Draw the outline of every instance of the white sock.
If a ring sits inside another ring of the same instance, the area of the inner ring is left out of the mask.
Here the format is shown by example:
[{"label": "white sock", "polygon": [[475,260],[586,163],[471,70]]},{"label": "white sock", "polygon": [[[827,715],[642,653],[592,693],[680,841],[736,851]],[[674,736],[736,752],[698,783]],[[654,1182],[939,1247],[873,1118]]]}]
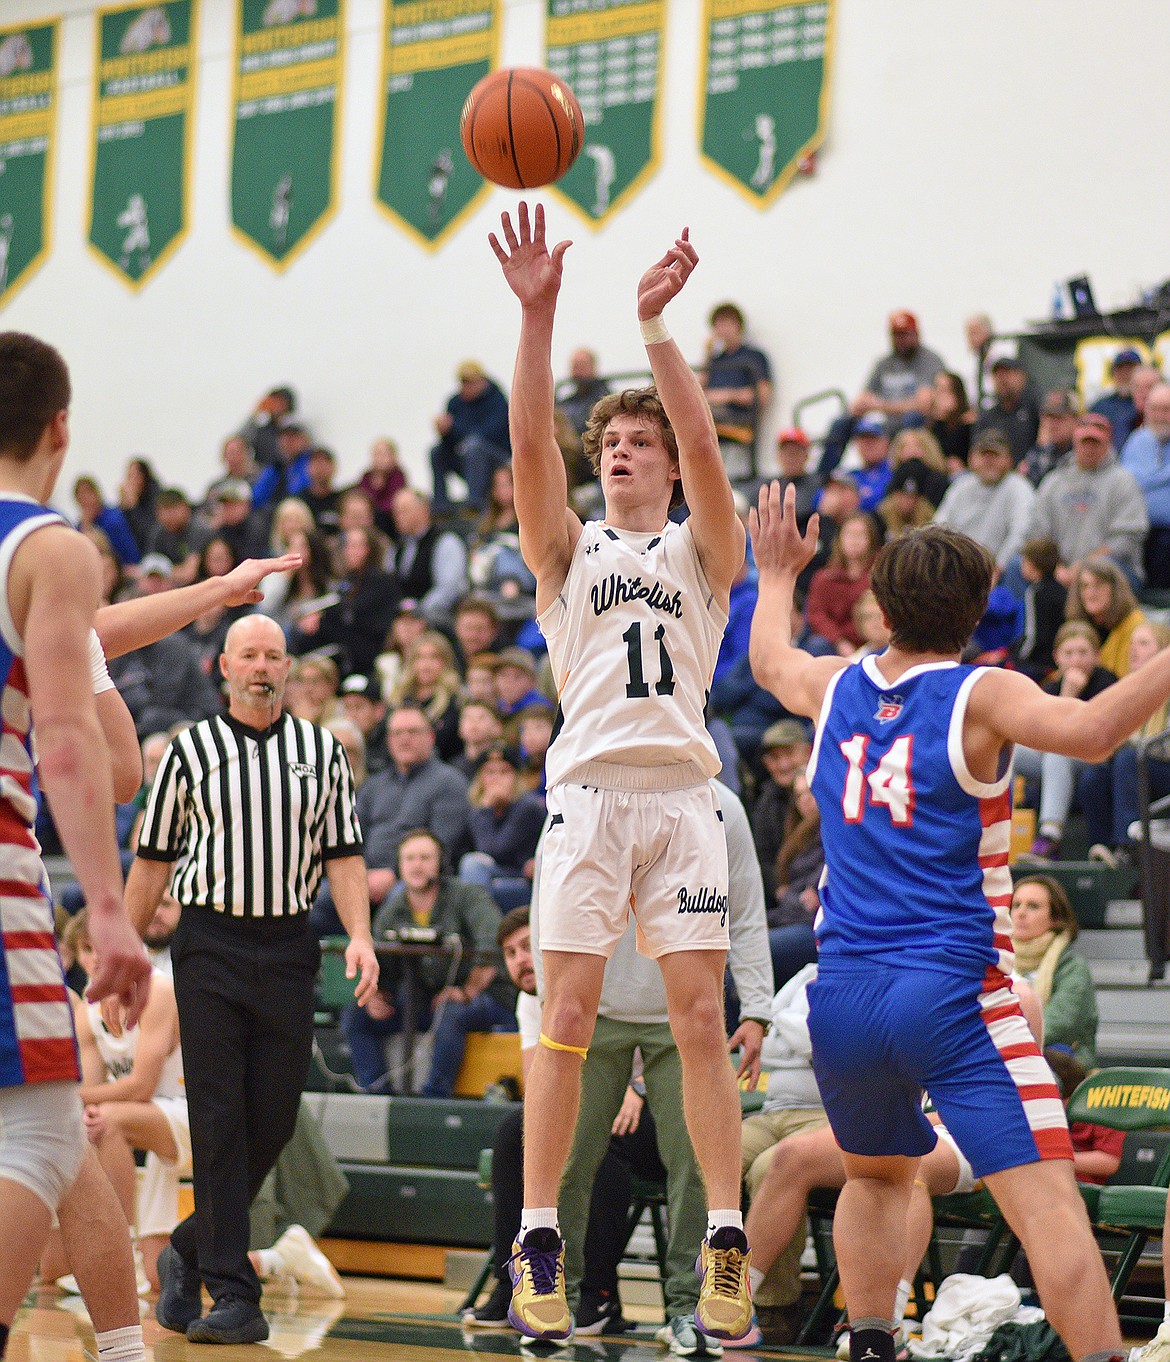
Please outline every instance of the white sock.
[{"label": "white sock", "polygon": [[522,1210],[519,1238],[522,1243],[529,1230],[540,1228],[550,1228],[559,1232],[559,1224],[557,1212],[557,1207],[527,1208]]},{"label": "white sock", "polygon": [[749,1277],[751,1289],[754,1297],[765,1280],[766,1273],[762,1270],[754,1266],[749,1266]]},{"label": "white sock", "polygon": [[904,1278],[899,1281],[894,1306],[894,1318],[897,1323],[903,1319],[912,1289],[912,1283]]},{"label": "white sock", "polygon": [[95,1333],[99,1362],[145,1362],[142,1328],[139,1324],[106,1331],[99,1333]]},{"label": "white sock", "polygon": [[708,1217],[707,1237],[709,1238],[717,1229],[725,1227],[733,1227],[742,1231],[743,1227],[742,1210],[736,1209],[709,1210]]},{"label": "white sock", "polygon": [[266,1280],[278,1274],[285,1269],[286,1265],[278,1250],[274,1247],[269,1249],[256,1251],[255,1256],[257,1260],[257,1274],[261,1280]]}]

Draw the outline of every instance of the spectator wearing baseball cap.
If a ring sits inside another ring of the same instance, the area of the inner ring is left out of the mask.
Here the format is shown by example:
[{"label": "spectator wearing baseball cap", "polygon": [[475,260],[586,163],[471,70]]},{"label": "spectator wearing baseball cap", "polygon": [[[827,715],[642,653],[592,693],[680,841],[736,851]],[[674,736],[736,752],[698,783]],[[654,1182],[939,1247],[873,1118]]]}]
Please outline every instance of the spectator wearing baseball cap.
[{"label": "spectator wearing baseball cap", "polygon": [[1030,388],[1028,374],[1018,356],[1004,353],[994,360],[991,367],[991,398],[985,399],[975,423],[974,436],[994,429],[1006,437],[1012,451],[1013,465],[1020,465],[1036,442],[1040,418],[1038,401]]},{"label": "spectator wearing baseball cap", "polygon": [[859,489],[862,510],[874,512],[887,493],[892,474],[892,466],[889,461],[889,439],[887,418],[879,412],[871,411],[858,418],[854,424],[854,444],[861,461],[861,467],[851,473]]},{"label": "spectator wearing baseball cap", "polygon": [[1094,402],[1089,410],[1105,415],[1109,419],[1112,429],[1112,443],[1115,449],[1121,450],[1126,440],[1138,423],[1138,411],[1132,392],[1134,375],[1142,362],[1142,355],[1133,347],[1125,347],[1117,352],[1111,360],[1110,371],[1113,387]]},{"label": "spectator wearing baseball cap", "polygon": [[811,735],[805,722],[788,716],[775,722],[764,733],[760,741],[761,765],[764,773],[757,787],[757,797],[752,807],[751,820],[752,832],[764,879],[766,903],[771,904],[775,899],[777,884],[776,859],[782,841],[796,775],[803,771],[811,754]]},{"label": "spectator wearing baseball cap", "polygon": [[797,523],[802,533],[815,506],[823,482],[818,474],[809,471],[810,451],[810,441],[808,435],[799,427],[789,427],[779,431],[776,438],[778,473],[782,497],[790,484],[795,488]]},{"label": "spectator wearing baseball cap", "polygon": [[992,429],[975,436],[969,456],[969,471],[959,476],[947,490],[935,518],[936,522],[967,533],[994,555],[1002,572],[1019,555],[1030,523],[1035,497],[1033,486],[1021,473],[1013,470],[1011,446],[1003,435]]},{"label": "spectator wearing baseball cap", "polygon": [[1142,490],[1132,473],[1121,465],[1112,449],[1112,427],[1106,415],[1089,411],[1079,418],[1074,432],[1072,461],[1058,467],[1046,476],[1038,490],[1027,538],[1048,537],[1057,542],[1063,566],[1057,571],[1058,578],[1067,587],[1081,559],[1102,555],[1112,558],[1125,573],[1134,589],[1140,588],[1143,574],[1142,548],[1150,523]]},{"label": "spectator wearing baseball cap", "polygon": [[[497,656],[495,678],[499,712],[506,722],[530,704],[546,703],[547,699],[537,686],[538,668],[533,654],[523,647],[515,646],[503,649]],[[511,740],[517,736],[513,731],[518,725],[506,726],[506,734]]]},{"label": "spectator wearing baseball cap", "polygon": [[1075,391],[1068,389],[1054,389],[1047,392],[1041,409],[1039,430],[1036,443],[1026,456],[1020,470],[1034,487],[1038,487],[1043,478],[1058,465],[1070,459],[1075,428],[1083,408],[1079,397]]},{"label": "spectator wearing baseball cap", "polygon": [[507,398],[478,362],[468,359],[459,364],[456,371],[457,389],[433,423],[439,439],[430,452],[434,486],[433,503],[436,513],[443,514],[452,507],[446,480],[449,474],[458,474],[467,485],[467,505],[478,513],[486,508],[493,471],[511,459]]}]

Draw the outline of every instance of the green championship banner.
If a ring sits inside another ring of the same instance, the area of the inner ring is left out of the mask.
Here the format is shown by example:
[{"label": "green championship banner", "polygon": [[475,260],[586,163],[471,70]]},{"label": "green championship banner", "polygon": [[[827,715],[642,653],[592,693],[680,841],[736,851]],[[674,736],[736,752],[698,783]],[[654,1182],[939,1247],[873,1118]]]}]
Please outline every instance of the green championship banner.
[{"label": "green championship banner", "polygon": [[163,3],[126,5],[97,11],[97,43],[88,241],[100,259],[131,287],[140,287],[177,249],[188,232],[195,76],[193,41],[197,0],[167,0]]},{"label": "green championship banner", "polygon": [[277,269],[284,269],[322,230],[337,209],[338,145],[343,64],[344,0],[240,0],[238,11],[234,105],[234,139],[231,170],[232,226],[238,235]]},{"label": "green championship banner", "polygon": [[428,248],[437,248],[489,188],[461,151],[459,117],[468,92],[496,64],[499,50],[499,15],[496,0],[387,0],[382,67],[381,127],[375,193],[378,204]]},{"label": "green championship banner", "polygon": [[585,143],[577,161],[556,187],[591,225],[600,226],[650,178],[659,163],[659,97],[663,66],[665,4],[658,0],[630,3],[626,0],[592,0],[584,13],[579,0],[548,0],[546,37],[547,67],[573,90],[581,106],[585,123]]},{"label": "green championship banner", "polygon": [[39,268],[48,251],[54,128],[58,21],[17,28],[0,28],[0,306]]},{"label": "green championship banner", "polygon": [[701,147],[703,159],[723,178],[761,207],[773,201],[789,183],[804,161],[822,142],[826,131],[835,0],[804,3],[799,0],[706,0],[704,53],[701,92]]}]

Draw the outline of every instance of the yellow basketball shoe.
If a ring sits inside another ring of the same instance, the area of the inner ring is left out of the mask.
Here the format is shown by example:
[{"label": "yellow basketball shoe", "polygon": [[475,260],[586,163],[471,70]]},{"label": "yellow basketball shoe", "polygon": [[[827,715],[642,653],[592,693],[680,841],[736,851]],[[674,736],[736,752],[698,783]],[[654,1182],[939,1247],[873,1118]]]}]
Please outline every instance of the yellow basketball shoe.
[{"label": "yellow basketball shoe", "polygon": [[700,1292],[694,1315],[697,1328],[707,1335],[729,1341],[743,1338],[751,1330],[753,1313],[749,1272],[751,1254],[743,1231],[730,1225],[718,1229],[702,1242],[696,1269],[700,1279]]},{"label": "yellow basketball shoe", "polygon": [[567,1304],[564,1262],[564,1242],[556,1230],[549,1228],[537,1228],[528,1231],[523,1240],[516,1239],[508,1266],[513,1288],[508,1317],[513,1327],[528,1338],[549,1341],[567,1340],[573,1333],[573,1320]]}]

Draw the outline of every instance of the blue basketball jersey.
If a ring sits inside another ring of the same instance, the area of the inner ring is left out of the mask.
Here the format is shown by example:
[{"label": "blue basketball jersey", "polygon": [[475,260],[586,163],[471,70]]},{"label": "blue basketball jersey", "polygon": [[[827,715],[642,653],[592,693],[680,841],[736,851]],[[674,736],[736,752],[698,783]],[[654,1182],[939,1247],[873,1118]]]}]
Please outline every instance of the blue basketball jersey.
[{"label": "blue basketball jersey", "polygon": [[966,703],[983,670],[948,662],[916,666],[888,685],[871,655],[834,675],[825,694],[809,768],[810,784],[819,808],[826,864],[817,927],[821,970],[848,960],[937,967],[984,979],[990,971],[1011,972],[1009,843],[1010,837],[1010,763],[995,783],[980,782],[967,770],[962,741]]}]

